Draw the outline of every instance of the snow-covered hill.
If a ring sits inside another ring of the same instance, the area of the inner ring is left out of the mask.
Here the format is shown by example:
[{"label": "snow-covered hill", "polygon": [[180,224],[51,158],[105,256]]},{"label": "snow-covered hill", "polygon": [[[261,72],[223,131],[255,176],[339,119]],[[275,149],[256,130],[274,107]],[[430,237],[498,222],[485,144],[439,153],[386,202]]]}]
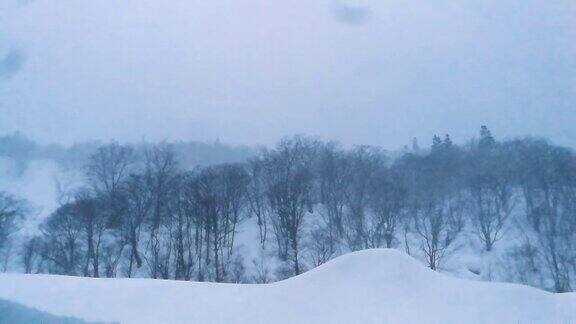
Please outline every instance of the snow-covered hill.
[{"label": "snow-covered hill", "polygon": [[338,258],[304,274],[278,283],[263,285],[243,285],[168,281],[145,279],[94,279],[59,276],[0,274],[0,297],[58,315],[73,316],[95,321],[118,321],[122,323],[506,323],[576,323],[576,294],[557,295],[520,285],[476,282],[453,278],[427,269],[417,261],[397,250],[376,249],[352,253]]}]

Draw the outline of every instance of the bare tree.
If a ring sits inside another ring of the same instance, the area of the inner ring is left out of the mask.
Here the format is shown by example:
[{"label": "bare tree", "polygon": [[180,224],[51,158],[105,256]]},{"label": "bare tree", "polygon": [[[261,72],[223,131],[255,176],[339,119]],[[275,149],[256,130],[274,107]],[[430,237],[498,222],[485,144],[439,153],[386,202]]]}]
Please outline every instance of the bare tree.
[{"label": "bare tree", "polygon": [[7,245],[10,235],[17,231],[20,221],[26,216],[28,208],[25,201],[17,199],[11,195],[4,192],[0,192],[0,249],[4,248]]},{"label": "bare tree", "polygon": [[312,266],[315,267],[319,266],[325,263],[331,259],[337,254],[334,248],[334,242],[328,227],[316,227],[309,233],[308,238],[308,257]]},{"label": "bare tree", "polygon": [[455,239],[461,231],[463,227],[463,215],[465,200],[460,196],[453,196],[455,197],[445,198],[440,200],[420,198],[424,200],[417,204],[413,211],[415,228],[417,233],[421,239],[421,249],[424,253],[429,267],[434,270],[438,269],[441,263],[454,246]]},{"label": "bare tree", "polygon": [[193,183],[192,195],[198,210],[199,225],[203,231],[200,235],[204,238],[205,253],[204,262],[207,267],[213,268],[214,281],[224,281],[230,275],[229,268],[233,260],[234,242],[237,227],[241,220],[242,211],[246,202],[246,196],[249,179],[244,167],[240,165],[229,164],[220,166],[208,167],[200,172]]},{"label": "bare tree", "polygon": [[[136,171],[136,155],[134,150],[131,146],[121,145],[115,142],[98,147],[95,153],[90,156],[85,171],[86,178],[95,200],[99,201],[100,208],[98,212],[99,224],[104,224],[104,228],[108,230],[106,236],[110,236],[106,241],[106,245],[98,248],[102,255],[92,255],[93,247],[89,244],[89,256],[92,260],[96,257],[103,262],[106,277],[116,276],[117,268],[129,239],[129,234],[124,226],[126,221],[128,204],[124,190],[126,181],[130,175]],[[100,275],[99,272],[92,275]]]},{"label": "bare tree", "polygon": [[225,164],[217,168],[223,185],[222,210],[224,221],[224,239],[227,244],[228,249],[226,253],[230,256],[233,253],[235,236],[238,224],[242,221],[242,214],[246,205],[246,200],[247,190],[250,179],[248,174],[243,166],[239,164]]},{"label": "bare tree", "polygon": [[504,228],[516,204],[516,191],[514,185],[512,159],[509,155],[510,151],[507,147],[489,143],[493,143],[488,138],[480,142],[479,148],[473,150],[469,157],[468,188],[471,201],[470,205],[472,222],[476,233],[487,251],[492,251],[494,244],[504,236]]},{"label": "bare tree", "polygon": [[50,262],[50,272],[69,275],[77,275],[80,269],[81,263],[83,256],[81,242],[82,228],[82,224],[76,214],[74,204],[67,204],[60,207],[40,226],[44,236],[44,246],[42,249],[42,257]]},{"label": "bare tree", "polygon": [[177,189],[175,193],[176,197],[174,204],[172,215],[171,227],[174,250],[174,279],[179,280],[190,280],[193,275],[194,267],[197,257],[194,253],[198,251],[194,248],[194,236],[195,230],[194,226],[199,223],[198,216],[198,207],[194,200],[193,195],[188,192],[187,187],[195,175],[190,173],[181,176],[175,184]]},{"label": "bare tree", "polygon": [[347,197],[347,186],[353,173],[353,165],[349,156],[334,143],[330,143],[322,146],[319,160],[317,166],[320,200],[322,207],[319,211],[327,230],[317,229],[323,234],[317,233],[317,238],[322,237],[321,241],[328,243],[329,251],[330,256],[337,253],[339,243],[345,237],[344,218],[346,209]]},{"label": "bare tree", "polygon": [[129,174],[135,162],[135,155],[132,147],[119,145],[116,141],[109,144],[99,147],[95,153],[91,155],[86,170],[86,176],[93,189],[99,194],[110,196],[115,195],[121,187],[122,183]]},{"label": "bare tree", "polygon": [[263,284],[270,283],[273,279],[272,275],[272,271],[269,265],[267,256],[264,249],[260,248],[258,257],[252,260],[253,270],[254,272],[252,276],[252,281],[258,283]]},{"label": "bare tree", "polygon": [[123,191],[125,196],[127,208],[126,209],[126,215],[123,219],[122,225],[124,234],[130,247],[127,275],[129,277],[133,276],[134,266],[139,269],[142,265],[142,258],[140,250],[140,242],[141,234],[144,223],[149,217],[152,205],[152,193],[146,181],[146,177],[139,174],[132,174],[124,183]]},{"label": "bare tree", "polygon": [[576,212],[576,158],[569,150],[552,146],[544,141],[532,140],[525,140],[514,143],[522,162],[520,169],[522,170],[521,183],[524,196],[527,219],[535,236],[534,243],[538,247],[554,285],[553,290],[557,292],[564,292],[571,291],[571,274],[575,271],[576,255],[574,249],[576,238],[576,220],[574,216]]},{"label": "bare tree", "polygon": [[465,210],[466,200],[462,188],[462,184],[460,175],[462,158],[460,150],[453,145],[448,135],[443,142],[439,137],[435,136],[430,154],[423,156],[409,155],[401,161],[404,174],[411,187],[410,212],[413,217],[414,228],[420,240],[420,247],[426,258],[428,265],[431,269],[436,270],[447,255],[455,249],[454,241],[465,225],[463,215]]},{"label": "bare tree", "polygon": [[374,147],[364,146],[359,146],[353,149],[349,154],[350,163],[352,172],[346,177],[345,194],[346,207],[345,220],[345,235],[348,246],[352,251],[362,249],[371,248],[367,225],[368,225],[367,213],[370,189],[369,185],[373,177],[384,165],[384,156],[380,149]]},{"label": "bare tree", "polygon": [[381,247],[384,241],[386,248],[391,248],[395,239],[395,235],[397,227],[402,220],[407,203],[408,194],[407,190],[402,183],[398,174],[391,170],[383,169],[372,178],[369,187],[369,199],[368,203],[371,214],[369,223],[366,227],[368,232],[369,244],[372,247]]},{"label": "bare tree", "polygon": [[76,198],[73,204],[75,217],[77,217],[80,224],[86,248],[87,248],[83,273],[84,276],[100,277],[100,263],[102,238],[107,227],[107,216],[103,211],[98,200],[91,196],[89,191],[81,191],[77,193]]},{"label": "bare tree", "polygon": [[22,264],[24,267],[24,272],[28,274],[32,273],[34,266],[39,267],[38,263],[40,262],[41,258],[41,250],[40,252],[42,242],[40,237],[34,236],[24,242],[22,249]]},{"label": "bare tree", "polygon": [[146,154],[145,169],[145,175],[147,184],[151,193],[151,211],[147,222],[149,238],[147,244],[147,255],[146,260],[149,267],[152,278],[156,278],[161,277],[165,279],[169,279],[170,269],[170,259],[172,256],[172,241],[170,229],[171,214],[172,200],[176,197],[174,194],[174,187],[179,171],[175,153],[172,146],[164,144],[160,144],[147,150]]},{"label": "bare tree", "polygon": [[470,193],[472,200],[471,208],[472,212],[472,218],[476,233],[481,241],[484,245],[486,251],[492,251],[494,244],[501,239],[504,233],[503,229],[513,210],[514,204],[514,192],[512,187],[500,186],[496,184],[477,183],[471,186]]},{"label": "bare tree", "polygon": [[293,275],[299,275],[303,271],[300,258],[303,225],[306,213],[312,211],[312,200],[314,181],[313,167],[314,157],[318,149],[319,144],[317,141],[301,137],[293,137],[295,138],[282,140],[274,150],[263,152],[262,156],[266,177],[266,195],[272,212],[271,216],[278,248],[280,259],[291,261]]},{"label": "bare tree", "polygon": [[247,190],[246,196],[249,210],[251,215],[256,216],[259,233],[259,237],[262,248],[265,248],[268,236],[268,230],[269,206],[267,203],[265,192],[264,173],[262,160],[257,159],[253,159],[248,163],[247,167],[250,180]]},{"label": "bare tree", "polygon": [[134,169],[136,160],[135,154],[133,148],[129,146],[122,146],[115,142],[99,147],[96,152],[90,156],[86,169],[86,176],[87,180],[95,194],[106,200],[106,207],[107,207],[111,224],[117,226],[121,224],[125,209],[125,201],[122,193],[123,183]]}]

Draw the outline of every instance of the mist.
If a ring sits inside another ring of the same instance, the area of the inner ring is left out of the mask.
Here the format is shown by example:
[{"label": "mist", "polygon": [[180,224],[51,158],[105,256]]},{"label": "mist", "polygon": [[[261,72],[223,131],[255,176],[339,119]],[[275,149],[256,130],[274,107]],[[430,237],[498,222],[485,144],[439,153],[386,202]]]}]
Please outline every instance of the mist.
[{"label": "mist", "polygon": [[188,140],[211,141],[218,139],[231,144],[270,144],[287,135],[302,133],[352,144],[376,144],[394,149],[410,142],[414,136],[427,143],[434,134],[450,133],[456,142],[475,136],[479,126],[486,124],[503,138],[533,134],[547,137],[562,145],[576,146],[574,103],[576,98],[576,3],[570,0],[550,1],[408,1],[257,1],[128,0],[124,1],[53,0],[4,1],[0,9],[0,125],[1,132],[21,131],[37,141],[68,144],[88,140]]},{"label": "mist", "polygon": [[576,323],[576,0],[312,0],[0,0],[0,322],[47,322],[166,323],[332,323],[336,322],[451,323]]}]

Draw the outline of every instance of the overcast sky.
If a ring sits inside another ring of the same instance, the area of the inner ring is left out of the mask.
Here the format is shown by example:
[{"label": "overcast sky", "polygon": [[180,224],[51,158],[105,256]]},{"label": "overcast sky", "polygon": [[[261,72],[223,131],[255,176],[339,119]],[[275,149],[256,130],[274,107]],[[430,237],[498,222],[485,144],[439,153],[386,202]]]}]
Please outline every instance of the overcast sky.
[{"label": "overcast sky", "polygon": [[214,140],[238,144],[269,144],[288,134],[305,133],[350,144],[365,143],[397,148],[417,137],[426,144],[434,133],[450,133],[458,142],[476,134],[481,124],[487,124],[499,138],[532,134],[546,136],[558,143],[576,147],[576,0],[367,0],[363,1],[303,0],[0,0],[0,133],[18,130],[42,142],[71,143],[88,139],[155,140],[169,139]]}]

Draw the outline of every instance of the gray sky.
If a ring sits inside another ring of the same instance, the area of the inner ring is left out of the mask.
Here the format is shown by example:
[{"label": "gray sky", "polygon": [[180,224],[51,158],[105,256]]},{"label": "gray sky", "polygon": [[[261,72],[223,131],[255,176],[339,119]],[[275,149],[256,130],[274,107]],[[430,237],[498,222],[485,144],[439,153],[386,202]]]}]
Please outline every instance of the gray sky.
[{"label": "gray sky", "polygon": [[156,140],[167,139],[220,140],[238,144],[269,144],[288,134],[305,133],[350,144],[365,143],[397,148],[417,137],[425,144],[434,133],[450,133],[458,141],[475,135],[481,124],[487,124],[499,138],[532,134],[547,136],[560,144],[576,146],[576,0],[505,0],[367,0],[363,1],[309,0],[270,1],[253,0],[0,0],[0,132],[19,130],[40,141],[70,143],[87,139]]}]

